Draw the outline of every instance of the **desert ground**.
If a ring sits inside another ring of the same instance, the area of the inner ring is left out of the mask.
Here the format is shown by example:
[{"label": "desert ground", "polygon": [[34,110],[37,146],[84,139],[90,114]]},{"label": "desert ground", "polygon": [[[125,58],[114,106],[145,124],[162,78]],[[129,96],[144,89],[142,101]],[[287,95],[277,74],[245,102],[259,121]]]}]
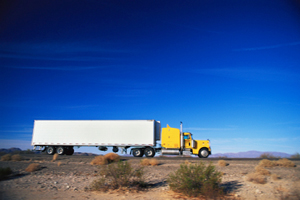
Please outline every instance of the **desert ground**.
[{"label": "desert ground", "polygon": [[[213,163],[218,171],[222,172],[222,185],[228,194],[226,198],[231,199],[258,199],[299,199],[300,183],[300,160],[293,160],[297,167],[275,167],[265,168],[272,174],[277,174],[278,180],[273,179],[271,175],[265,176],[267,182],[263,184],[254,183],[247,180],[247,176],[251,173],[255,172],[255,167],[259,164],[260,160],[248,159],[226,159],[227,166],[223,167],[218,165],[218,159],[205,159],[181,157],[176,159],[174,158],[156,157],[160,164],[156,166],[148,166],[144,167],[145,176],[146,180],[149,185],[146,189],[139,191],[129,189],[120,191],[113,190],[107,192],[91,191],[90,186],[93,181],[99,178],[100,167],[95,165],[90,164],[95,156],[60,156],[54,161],[52,161],[53,157],[49,155],[27,154],[22,155],[22,161],[0,161],[0,167],[10,167],[13,173],[4,179],[0,181],[0,199],[7,200],[13,200],[20,199],[24,200],[57,199],[105,199],[109,200],[126,199],[143,199],[147,200],[154,199],[192,199],[171,191],[166,180],[169,174],[177,170],[181,164],[186,162],[195,163],[203,162],[206,164]],[[122,161],[126,160],[134,166],[138,166],[143,158],[122,157]],[[40,170],[32,172],[26,172],[25,169],[32,163],[37,163],[41,166]]]}]

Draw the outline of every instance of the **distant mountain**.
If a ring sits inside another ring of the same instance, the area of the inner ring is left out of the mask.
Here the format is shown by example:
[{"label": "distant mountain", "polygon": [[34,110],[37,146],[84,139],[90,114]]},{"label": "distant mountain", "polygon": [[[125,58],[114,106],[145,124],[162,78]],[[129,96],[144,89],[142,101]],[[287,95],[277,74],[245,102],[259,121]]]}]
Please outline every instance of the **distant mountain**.
[{"label": "distant mountain", "polygon": [[247,151],[247,152],[229,153],[221,153],[213,154],[209,157],[219,157],[236,158],[257,158],[261,156],[263,154],[269,154],[276,157],[288,158],[292,155],[290,154],[289,154],[281,152],[269,152],[251,151]]},{"label": "distant mountain", "polygon": [[1,150],[0,148],[0,153],[11,153],[17,151],[23,151],[19,148],[14,148],[6,149],[2,148]]}]

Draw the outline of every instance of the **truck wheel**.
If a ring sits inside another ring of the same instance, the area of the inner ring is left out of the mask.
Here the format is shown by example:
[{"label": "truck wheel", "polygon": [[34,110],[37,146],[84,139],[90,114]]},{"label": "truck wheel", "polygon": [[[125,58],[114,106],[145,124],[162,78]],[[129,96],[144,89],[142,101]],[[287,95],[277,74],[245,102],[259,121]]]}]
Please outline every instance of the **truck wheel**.
[{"label": "truck wheel", "polygon": [[200,158],[207,158],[209,154],[208,150],[205,148],[201,149],[200,150],[198,156]]},{"label": "truck wheel", "polygon": [[137,149],[133,149],[133,156],[136,157],[142,157],[144,153],[142,149],[141,149],[135,148]]},{"label": "truck wheel", "polygon": [[66,155],[73,155],[74,151],[73,147],[71,148],[66,149]]},{"label": "truck wheel", "polygon": [[48,146],[46,149],[47,154],[49,155],[53,155],[55,152],[55,147],[51,146]]},{"label": "truck wheel", "polygon": [[56,152],[60,155],[64,155],[66,151],[67,150],[63,147],[61,146],[56,148]]},{"label": "truck wheel", "polygon": [[153,148],[146,148],[145,151],[145,156],[148,157],[154,157],[155,156],[155,152]]}]

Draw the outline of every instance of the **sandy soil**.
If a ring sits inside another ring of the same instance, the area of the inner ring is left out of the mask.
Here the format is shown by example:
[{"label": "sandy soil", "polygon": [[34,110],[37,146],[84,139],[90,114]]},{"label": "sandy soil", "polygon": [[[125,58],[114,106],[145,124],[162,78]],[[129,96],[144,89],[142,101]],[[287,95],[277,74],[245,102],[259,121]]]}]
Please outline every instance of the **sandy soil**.
[{"label": "sandy soil", "polygon": [[[109,200],[122,199],[189,199],[181,195],[175,193],[170,190],[166,181],[168,174],[179,168],[180,164],[188,160],[192,163],[200,162],[200,159],[196,159],[182,158],[177,160],[164,158],[158,158],[161,165],[155,166],[149,166],[145,167],[146,181],[152,185],[144,191],[138,192],[134,191],[118,192],[120,191],[101,192],[89,191],[90,184],[99,177],[99,167],[90,165],[91,160],[95,157],[89,156],[59,156],[57,160],[52,162],[52,156],[44,155],[22,155],[24,160],[18,162],[12,161],[0,161],[0,167],[10,167],[14,173],[4,180],[0,181],[0,199],[6,200],[25,199],[35,200],[46,199],[105,199]],[[267,168],[271,173],[279,175],[281,178],[275,181],[270,176],[266,176],[267,180],[267,184],[256,184],[246,180],[247,174],[254,172],[260,160],[229,160],[225,161],[230,164],[224,168],[217,165],[218,160],[212,160],[202,159],[201,161],[208,164],[210,162],[216,166],[217,170],[223,172],[222,184],[228,192],[230,198],[241,199],[296,199],[300,198],[294,194],[300,191],[300,161],[293,161],[298,166],[291,168],[275,167],[271,168]],[[25,171],[26,167],[31,163],[39,163],[43,168],[38,171],[29,173]],[[133,166],[138,165],[141,159],[131,158],[123,158],[128,160]],[[60,161],[60,166],[57,165]]]}]

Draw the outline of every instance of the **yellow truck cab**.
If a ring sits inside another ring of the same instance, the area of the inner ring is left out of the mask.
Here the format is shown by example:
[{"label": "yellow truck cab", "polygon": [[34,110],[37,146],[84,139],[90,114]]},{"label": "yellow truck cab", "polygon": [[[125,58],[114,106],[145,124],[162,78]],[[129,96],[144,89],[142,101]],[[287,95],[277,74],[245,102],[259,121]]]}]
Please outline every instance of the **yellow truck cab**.
[{"label": "yellow truck cab", "polygon": [[192,134],[189,132],[182,132],[182,122],[181,125],[181,129],[171,128],[168,124],[166,128],[162,128],[161,136],[161,140],[162,154],[175,155],[191,155],[189,154],[197,155],[201,158],[207,158],[211,153],[211,148],[209,142],[209,140],[195,140],[192,138]]}]

